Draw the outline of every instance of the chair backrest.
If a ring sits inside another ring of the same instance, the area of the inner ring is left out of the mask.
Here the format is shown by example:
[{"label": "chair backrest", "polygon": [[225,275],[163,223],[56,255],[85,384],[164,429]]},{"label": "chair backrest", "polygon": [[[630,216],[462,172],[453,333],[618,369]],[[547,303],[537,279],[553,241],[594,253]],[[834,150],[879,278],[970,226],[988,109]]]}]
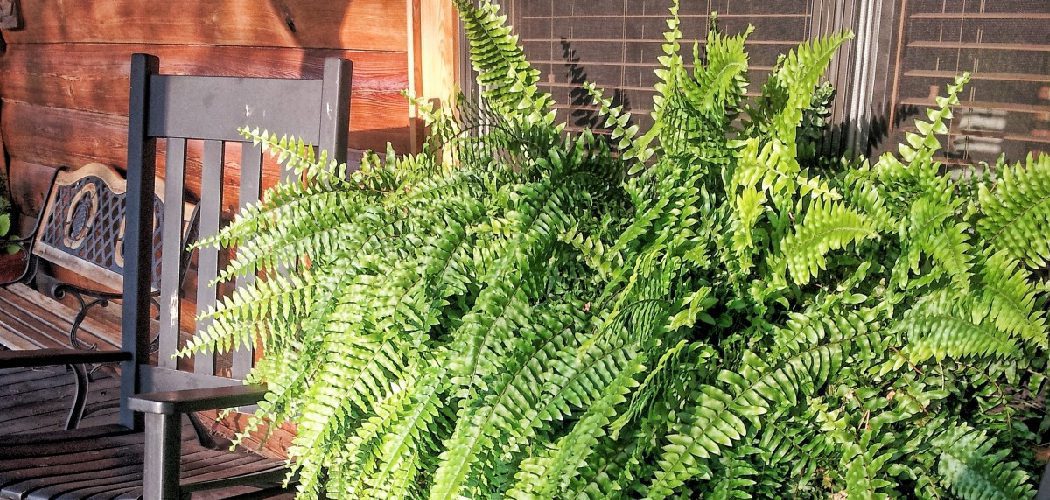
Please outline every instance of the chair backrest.
[{"label": "chair backrest", "polygon": [[[180,300],[179,257],[182,243],[180,235],[184,204],[171,202],[183,196],[189,175],[199,175],[199,232],[202,237],[213,235],[220,229],[226,145],[241,143],[241,161],[239,172],[225,172],[239,176],[238,201],[241,206],[259,200],[262,168],[262,152],[238,134],[237,129],[243,126],[264,128],[276,133],[294,135],[331,153],[337,161],[345,161],[348,131],[351,63],[340,59],[327,59],[322,80],[305,80],[159,75],[157,58],[144,54],[132,55],[127,174],[128,187],[123,280],[122,349],[133,354],[133,360],[122,364],[121,399],[121,424],[135,426],[134,414],[127,409],[127,397],[142,392],[232,385],[230,380],[215,376],[215,361],[213,353],[200,353],[193,359],[193,372],[179,371],[171,356],[179,348]],[[141,193],[154,193],[158,138],[165,138],[165,195],[159,289],[160,327],[158,338],[158,366],[149,366],[151,265],[153,252],[150,222],[154,220],[154,206]],[[219,250],[202,248],[197,255],[197,311],[207,310],[218,301],[212,282],[219,269]],[[234,351],[231,372],[234,378],[242,377],[252,366],[253,354],[250,347]],[[187,139],[204,141],[199,170],[193,165],[187,169]],[[246,276],[238,286],[255,278]]]}]

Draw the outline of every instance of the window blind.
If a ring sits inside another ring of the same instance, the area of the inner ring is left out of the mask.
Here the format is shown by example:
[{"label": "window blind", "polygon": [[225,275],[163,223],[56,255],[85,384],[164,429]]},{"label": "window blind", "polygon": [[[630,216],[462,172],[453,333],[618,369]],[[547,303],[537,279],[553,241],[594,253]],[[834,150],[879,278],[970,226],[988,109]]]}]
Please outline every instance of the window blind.
[{"label": "window blind", "polygon": [[[752,79],[749,94],[757,94],[780,54],[813,37],[848,29],[858,36],[840,50],[827,75],[838,91],[832,117],[835,133],[829,135],[829,142],[871,153],[893,148],[917,118],[959,71],[974,73],[946,137],[941,138],[947,149],[942,161],[953,164],[993,161],[1000,153],[1017,160],[1032,150],[1047,150],[1050,143],[1050,0],[683,0],[680,12],[685,44],[704,43],[711,11],[717,13],[720,29],[729,34],[741,33],[750,24],[755,28],[748,42]],[[554,96],[559,119],[568,121],[570,130],[601,126],[582,84],[590,80],[606,91],[606,95],[633,112],[633,121],[644,128],[650,125],[657,62],[663,41],[670,0],[502,0],[504,8],[534,66],[541,71],[541,88]]]},{"label": "window blind", "polygon": [[945,163],[965,164],[983,161],[993,162],[1001,153],[1011,160],[1019,160],[1030,151],[1048,151],[1050,143],[1050,0],[907,0],[902,16],[893,94],[892,121],[898,126],[892,140],[899,140],[904,131],[914,130],[911,123],[915,115],[925,116],[924,109],[933,104],[933,98],[944,93],[944,86],[960,71],[972,71],[971,83],[960,97],[962,104],[955,112],[948,135],[941,140],[946,147]]},{"label": "window blind", "polygon": [[[632,110],[636,122],[644,127],[649,124],[654,92],[652,88],[658,79],[654,73],[661,55],[669,2],[665,0],[516,0],[504,3],[530,60],[541,73],[541,89],[551,93],[557,103],[558,116],[577,128],[597,124],[589,98],[580,86],[586,81],[593,81],[618,103]],[[702,46],[707,34],[710,12],[717,12],[720,29],[729,34],[741,33],[751,23],[755,29],[748,42],[752,72],[758,81],[752,83],[751,92],[756,92],[776,60],[777,55],[808,38],[813,29],[812,1],[808,0],[784,0],[762,1],[721,0],[719,1],[683,1],[680,12],[685,48],[697,41]],[[687,57],[686,63],[692,66],[691,57]]]}]

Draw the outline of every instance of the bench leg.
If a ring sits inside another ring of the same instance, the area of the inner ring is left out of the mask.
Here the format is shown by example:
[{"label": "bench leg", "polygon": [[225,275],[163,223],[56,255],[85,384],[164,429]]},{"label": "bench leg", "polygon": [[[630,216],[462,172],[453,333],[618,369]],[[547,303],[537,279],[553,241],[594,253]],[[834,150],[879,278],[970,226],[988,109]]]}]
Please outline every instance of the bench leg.
[{"label": "bench leg", "polygon": [[179,498],[181,423],[180,415],[154,414],[146,413],[145,418],[145,460],[143,482],[143,498],[153,500],[175,500]]},{"label": "bench leg", "polygon": [[83,416],[86,400],[89,382],[85,366],[80,364],[71,364],[66,366],[74,373],[75,381],[75,389],[74,400],[66,422],[66,430],[72,430],[77,428]]}]

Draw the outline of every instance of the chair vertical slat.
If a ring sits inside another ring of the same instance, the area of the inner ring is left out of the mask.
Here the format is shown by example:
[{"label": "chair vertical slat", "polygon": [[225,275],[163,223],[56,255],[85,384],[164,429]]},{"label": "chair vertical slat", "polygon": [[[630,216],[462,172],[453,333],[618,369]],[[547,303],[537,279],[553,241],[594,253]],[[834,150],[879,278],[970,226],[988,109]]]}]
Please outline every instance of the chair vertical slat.
[{"label": "chair vertical slat", "polygon": [[165,368],[177,369],[176,362],[172,357],[178,348],[180,325],[180,295],[182,266],[184,206],[183,201],[186,140],[179,138],[168,138],[167,142],[165,190],[164,195],[164,212],[162,234],[162,255],[160,289],[160,314],[158,358],[158,366]]},{"label": "chair vertical slat", "polygon": [[[259,200],[261,189],[262,157],[262,150],[249,143],[242,143],[242,157],[239,196],[239,203],[241,208]],[[249,341],[248,345],[238,346],[232,354],[232,377],[239,379],[244,378],[251,368],[254,360],[254,346]],[[247,287],[254,283],[256,278],[253,272],[237,278],[236,288]]]},{"label": "chair vertical slat", "polygon": [[[204,141],[201,181],[201,201],[199,206],[200,220],[200,234],[203,239],[214,235],[219,231],[221,215],[221,199],[224,158],[224,144],[220,141]],[[197,309],[200,314],[210,309],[216,303],[217,291],[211,283],[217,275],[219,262],[219,249],[212,247],[199,248],[198,261]],[[215,371],[214,362],[214,352],[197,352],[194,359],[194,372],[200,374],[213,375]],[[197,331],[204,331],[210,326],[210,320],[205,319],[197,323]]]},{"label": "chair vertical slat", "polygon": [[285,167],[281,165],[279,175],[279,182],[283,184],[296,181],[298,177],[294,171]]},{"label": "chair vertical slat", "polygon": [[149,136],[147,130],[150,97],[149,80],[159,69],[159,61],[156,57],[144,54],[134,54],[131,60],[128,139],[126,214],[124,246],[124,277],[122,284],[121,346],[123,351],[131,353],[131,359],[121,364],[120,424],[130,428],[140,429],[142,420],[128,406],[128,399],[139,392],[137,364],[148,362],[150,338],[150,307],[154,210],[156,139]]},{"label": "chair vertical slat", "polygon": [[345,133],[348,127],[352,65],[351,61],[340,59],[327,59],[325,62],[322,95],[318,148],[329,152],[329,158],[343,164],[346,160],[348,135]]}]

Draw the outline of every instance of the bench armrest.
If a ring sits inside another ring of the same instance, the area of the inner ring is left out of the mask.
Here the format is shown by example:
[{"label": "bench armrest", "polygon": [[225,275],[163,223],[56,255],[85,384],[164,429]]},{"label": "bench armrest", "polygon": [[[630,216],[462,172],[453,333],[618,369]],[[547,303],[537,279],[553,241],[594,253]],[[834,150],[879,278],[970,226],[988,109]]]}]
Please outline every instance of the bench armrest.
[{"label": "bench armrest", "polygon": [[123,351],[85,351],[68,348],[49,348],[45,349],[10,351],[0,352],[0,368],[11,368],[20,367],[24,368],[78,364],[123,362],[132,359],[131,353]]},{"label": "bench armrest", "polygon": [[135,411],[151,414],[175,415],[199,411],[232,408],[253,405],[262,400],[266,393],[266,387],[255,385],[241,385],[217,388],[194,389],[163,392],[145,393],[134,396],[129,399],[129,407]]}]

